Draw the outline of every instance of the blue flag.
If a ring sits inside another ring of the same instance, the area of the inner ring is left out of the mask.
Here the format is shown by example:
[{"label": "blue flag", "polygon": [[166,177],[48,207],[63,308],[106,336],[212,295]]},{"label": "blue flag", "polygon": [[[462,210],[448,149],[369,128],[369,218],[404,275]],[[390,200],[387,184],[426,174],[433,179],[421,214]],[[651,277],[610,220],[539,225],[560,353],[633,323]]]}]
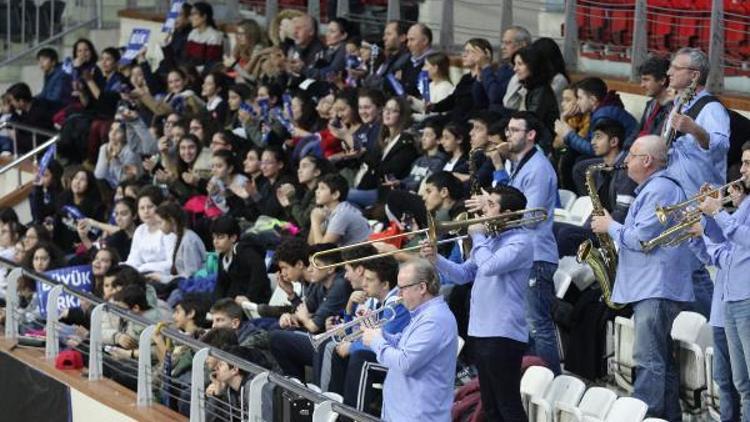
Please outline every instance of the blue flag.
[{"label": "blue flag", "polygon": [[171,2],[170,9],[166,17],[166,19],[162,27],[162,32],[171,32],[175,27],[175,22],[177,17],[181,12],[182,7],[186,0],[172,0]]},{"label": "blue flag", "polygon": [[137,56],[140,51],[148,42],[151,30],[142,28],[134,28],[131,33],[126,49],[119,62],[120,65],[126,65],[132,62]]},{"label": "blue flag", "polygon": [[[45,272],[44,274],[57,281],[75,290],[83,292],[92,292],[93,277],[90,265],[82,265],[62,268]],[[37,282],[37,294],[39,309],[42,317],[46,319],[46,308],[48,295],[53,286],[45,283]],[[80,300],[75,296],[64,291],[58,298],[58,310],[80,307]]]}]

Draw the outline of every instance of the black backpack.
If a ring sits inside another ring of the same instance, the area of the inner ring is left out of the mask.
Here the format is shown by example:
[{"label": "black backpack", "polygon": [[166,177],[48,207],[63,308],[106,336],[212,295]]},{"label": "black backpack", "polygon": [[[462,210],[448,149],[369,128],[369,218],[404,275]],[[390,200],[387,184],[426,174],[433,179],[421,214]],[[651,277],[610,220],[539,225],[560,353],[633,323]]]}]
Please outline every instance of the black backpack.
[{"label": "black backpack", "polygon": [[[730,121],[730,144],[727,156],[727,171],[729,180],[729,174],[732,174],[732,168],[739,168],[741,160],[742,150],[742,146],[745,142],[750,141],[750,120],[734,110],[725,107],[729,115]],[[707,95],[697,100],[684,114],[694,119],[699,115],[705,105],[715,102],[721,103],[717,97],[711,95]]]}]

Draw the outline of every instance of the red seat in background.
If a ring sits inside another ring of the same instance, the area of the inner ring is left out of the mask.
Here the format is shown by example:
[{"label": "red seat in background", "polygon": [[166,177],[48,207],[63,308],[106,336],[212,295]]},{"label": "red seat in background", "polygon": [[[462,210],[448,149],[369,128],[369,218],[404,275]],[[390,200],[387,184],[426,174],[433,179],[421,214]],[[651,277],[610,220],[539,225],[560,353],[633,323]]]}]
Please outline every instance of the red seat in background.
[{"label": "red seat in background", "polygon": [[647,4],[648,6],[647,16],[648,24],[648,50],[660,53],[666,53],[671,51],[673,42],[673,26],[676,21],[676,11],[674,11],[670,0],[648,0]]}]

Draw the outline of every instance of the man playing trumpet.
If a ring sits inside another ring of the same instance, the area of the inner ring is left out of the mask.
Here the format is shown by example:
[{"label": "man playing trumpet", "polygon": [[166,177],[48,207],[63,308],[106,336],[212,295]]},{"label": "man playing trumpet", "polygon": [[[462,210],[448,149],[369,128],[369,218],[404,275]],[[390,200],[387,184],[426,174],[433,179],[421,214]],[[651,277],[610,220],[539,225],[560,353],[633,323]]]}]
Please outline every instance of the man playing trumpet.
[{"label": "man playing trumpet", "polygon": [[[747,275],[750,268],[750,201],[742,200],[737,210],[731,215],[723,209],[724,198],[706,195],[698,206],[705,216],[705,235],[719,247],[728,250],[728,256],[720,270],[725,274],[723,290],[725,332],[731,364],[733,381],[741,397],[743,420],[747,420],[750,415],[750,335],[750,326],[748,317],[750,313],[750,285],[747,281]],[[742,158],[740,171],[743,177],[744,188],[750,187],[750,142],[746,142],[742,147]],[[736,206],[744,193],[735,186],[730,186],[729,193]],[[722,419],[726,415],[722,411]],[[734,419],[739,419],[736,414]]]},{"label": "man playing trumpet", "polygon": [[[529,332],[525,316],[525,300],[529,277],[533,264],[533,246],[529,230],[525,228],[510,229],[493,236],[484,225],[474,225],[468,227],[473,246],[468,260],[460,265],[438,255],[432,244],[424,243],[420,255],[434,262],[439,273],[458,284],[466,284],[473,281],[468,331],[473,358],[478,370],[481,388],[482,406],[488,421],[527,421],[520,397],[521,362],[527,345]],[[526,206],[526,198],[518,189],[508,186],[500,186],[466,201],[469,211],[481,210],[483,216],[497,216],[505,212],[523,210]]]},{"label": "man playing trumpet", "polygon": [[685,265],[695,259],[685,243],[674,247],[658,246],[645,253],[641,243],[660,234],[665,229],[657,218],[655,211],[657,204],[674,204],[685,200],[685,195],[679,184],[665,174],[667,148],[662,138],[650,134],[637,139],[631,148],[626,161],[630,178],[637,183],[636,197],[630,208],[623,224],[615,222],[605,210],[605,215],[592,217],[592,230],[596,233],[608,233],[618,247],[618,263],[612,300],[616,303],[633,304],[635,331],[634,358],[636,365],[636,377],[633,396],[649,404],[648,416],[659,417],[669,420],[681,420],[681,412],[679,400],[679,376],[673,354],[670,334],[673,321],[686,303],[694,299],[692,284],[685,281],[691,279],[692,265]]},{"label": "man playing trumpet", "polygon": [[377,328],[363,328],[363,344],[375,351],[378,362],[389,368],[383,388],[383,405],[381,416],[385,421],[416,421],[435,422],[451,420],[457,349],[457,328],[455,318],[439,293],[440,283],[431,263],[421,258],[416,258],[400,265],[397,284],[403,303],[411,314],[411,320],[402,333],[390,335]]}]

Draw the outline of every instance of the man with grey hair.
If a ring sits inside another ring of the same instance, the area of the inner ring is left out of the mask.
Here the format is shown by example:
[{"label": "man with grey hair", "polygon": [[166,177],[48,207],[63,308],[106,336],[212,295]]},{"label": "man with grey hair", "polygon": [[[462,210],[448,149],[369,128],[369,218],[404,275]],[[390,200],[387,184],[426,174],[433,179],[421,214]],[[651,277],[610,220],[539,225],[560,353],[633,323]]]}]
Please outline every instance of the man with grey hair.
[{"label": "man with grey hair", "polygon": [[645,252],[641,243],[659,235],[665,229],[654,214],[658,205],[678,203],[684,201],[686,197],[678,182],[665,171],[667,156],[666,145],[661,137],[649,135],[637,139],[631,148],[625,162],[629,177],[638,184],[636,195],[623,224],[614,221],[605,209],[605,215],[592,217],[591,228],[596,233],[609,234],[618,247],[618,263],[612,298],[613,302],[623,304],[633,304],[635,331],[634,354],[636,373],[633,396],[648,404],[648,416],[662,418],[672,421],[681,420],[681,411],[679,399],[679,374],[672,351],[671,326],[686,302],[692,301],[694,297],[692,284],[684,282],[691,276],[692,266],[682,264],[693,257],[686,243],[675,246],[658,246]]},{"label": "man with grey hair", "polygon": [[511,26],[503,32],[501,42],[501,66],[496,71],[491,65],[491,55],[485,55],[479,59],[482,69],[476,79],[473,89],[473,95],[475,104],[495,110],[502,110],[503,100],[507,92],[516,92],[521,86],[514,72],[512,60],[514,54],[519,50],[530,45],[532,41],[532,36],[526,28],[519,26]]},{"label": "man with grey hair", "polygon": [[[694,196],[705,182],[716,187],[726,183],[727,163],[727,155],[730,143],[730,119],[727,111],[717,98],[708,93],[705,86],[709,71],[708,57],[700,49],[690,48],[681,48],[674,56],[667,74],[670,79],[670,85],[677,93],[677,100],[665,127],[676,131],[674,138],[667,141],[672,143],[668,153],[668,164],[667,173],[679,182],[688,197]],[[696,259],[694,263],[695,270],[692,277],[696,295],[696,302],[691,308],[708,318],[710,313],[713,285],[707,270]],[[681,113],[677,113],[677,103],[691,84],[695,85],[696,95],[682,107]]]},{"label": "man with grey hair", "polygon": [[318,55],[323,50],[323,46],[318,37],[318,25],[316,20],[310,15],[304,14],[293,19],[293,29],[294,47],[289,50],[287,61],[287,70],[294,75],[301,75],[305,68],[312,66]]},{"label": "man with grey hair", "polygon": [[426,57],[433,52],[432,46],[433,36],[431,29],[423,23],[416,23],[408,29],[406,39],[406,45],[410,55],[410,60],[402,65],[400,79],[406,93],[421,99],[421,95],[418,89],[418,81],[419,75],[422,70]]},{"label": "man with grey hair", "polygon": [[448,306],[439,294],[440,282],[431,263],[423,258],[416,258],[401,265],[397,282],[400,296],[411,315],[411,320],[402,333],[394,335],[383,333],[381,329],[363,328],[363,343],[375,352],[379,363],[388,368],[383,390],[383,404],[381,418],[387,421],[451,421],[457,347],[457,326],[456,321]]}]

